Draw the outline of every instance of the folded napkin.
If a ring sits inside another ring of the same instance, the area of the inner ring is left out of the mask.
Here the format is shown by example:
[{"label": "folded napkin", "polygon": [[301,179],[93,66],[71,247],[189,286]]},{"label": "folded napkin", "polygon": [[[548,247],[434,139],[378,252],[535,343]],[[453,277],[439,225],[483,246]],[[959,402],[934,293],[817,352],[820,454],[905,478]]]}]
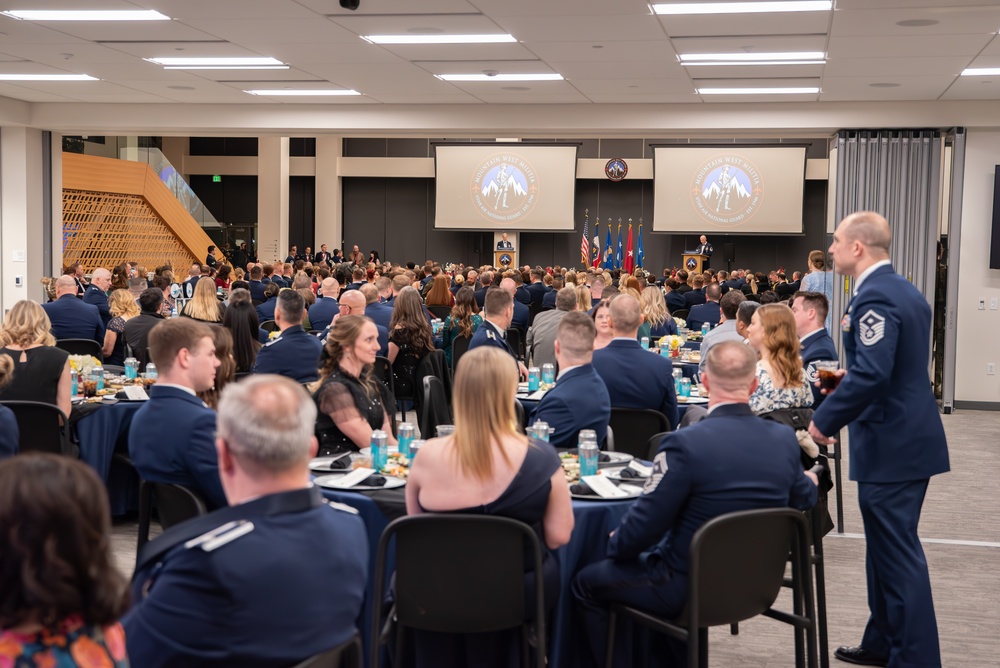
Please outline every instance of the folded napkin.
[{"label": "folded napkin", "polygon": [[643,476],[640,472],[630,468],[626,468],[619,472],[618,477],[625,479],[643,479],[647,476]]},{"label": "folded napkin", "polygon": [[594,495],[595,493],[585,482],[581,481],[580,482],[570,485],[570,490],[571,494],[578,495]]},{"label": "folded napkin", "polygon": [[331,470],[345,470],[351,468],[352,463],[350,457],[345,455],[344,456],[332,461],[328,467]]},{"label": "folded napkin", "polygon": [[612,460],[611,459],[610,455],[604,452],[600,452],[599,454],[598,461],[601,462],[609,462]]},{"label": "folded napkin", "polygon": [[386,478],[383,476],[378,474],[374,474],[359,483],[359,485],[375,487],[383,487],[386,483]]}]

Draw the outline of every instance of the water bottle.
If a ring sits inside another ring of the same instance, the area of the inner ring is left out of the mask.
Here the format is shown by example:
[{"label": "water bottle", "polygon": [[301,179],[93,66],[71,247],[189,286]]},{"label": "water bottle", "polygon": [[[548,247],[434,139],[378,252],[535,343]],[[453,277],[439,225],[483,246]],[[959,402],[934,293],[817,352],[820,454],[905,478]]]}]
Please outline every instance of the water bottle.
[{"label": "water bottle", "polygon": [[640,343],[641,347],[645,350],[649,350],[650,345],[650,341],[648,337],[643,336],[640,340]]},{"label": "water bottle", "polygon": [[711,328],[710,324],[706,322],[702,324],[701,331],[702,335],[704,336],[708,334]]},{"label": "water bottle", "polygon": [[125,374],[126,380],[135,380],[138,376],[138,361],[135,357],[130,357],[125,360]]},{"label": "water bottle", "polygon": [[581,477],[596,475],[598,468],[599,449],[597,443],[596,432],[593,430],[581,430],[579,434],[578,449]]},{"label": "water bottle", "polygon": [[547,442],[549,441],[549,424],[540,420],[534,423],[529,429],[529,435],[537,439]]},{"label": "water bottle", "polygon": [[387,466],[388,460],[388,454],[387,435],[385,431],[381,430],[373,430],[371,437],[371,455],[374,468],[378,471],[384,470]]},{"label": "water bottle", "polygon": [[398,450],[399,454],[407,457],[411,456],[410,446],[415,433],[415,426],[411,423],[403,423],[399,425],[398,432]]},{"label": "water bottle", "polygon": [[691,395],[691,380],[687,378],[682,378],[679,382],[679,393],[678,393],[680,397],[689,398]]},{"label": "water bottle", "polygon": [[98,365],[94,366],[91,372],[91,380],[96,382],[96,387],[97,391],[101,391],[105,388],[104,377],[104,371],[102,366]]},{"label": "water bottle", "polygon": [[171,318],[175,318],[178,317],[178,312],[176,306],[172,306],[174,307],[171,307]]},{"label": "water bottle", "polygon": [[421,439],[414,439],[409,446],[411,465],[413,460],[417,455],[420,449],[426,441]]},{"label": "water bottle", "polygon": [[530,393],[538,390],[540,386],[541,376],[541,370],[537,367],[529,367],[528,382],[528,389]]},{"label": "water bottle", "polygon": [[542,370],[542,383],[550,386],[555,383],[555,367],[552,363],[548,363],[543,365]]},{"label": "water bottle", "polygon": [[78,373],[76,370],[71,368],[71,396],[76,397],[78,394]]},{"label": "water bottle", "polygon": [[147,379],[158,379],[158,373],[155,364],[152,362],[148,362],[146,368],[146,375]]},{"label": "water bottle", "polygon": [[680,393],[680,381],[683,377],[683,370],[679,368],[673,368],[672,372],[675,388],[675,392],[679,397]]}]

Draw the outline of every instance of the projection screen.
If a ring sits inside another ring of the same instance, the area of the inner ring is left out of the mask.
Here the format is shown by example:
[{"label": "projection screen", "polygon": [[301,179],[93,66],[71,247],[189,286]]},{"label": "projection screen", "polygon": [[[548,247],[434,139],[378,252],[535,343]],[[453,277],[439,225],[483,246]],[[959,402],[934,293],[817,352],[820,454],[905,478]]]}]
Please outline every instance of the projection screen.
[{"label": "projection screen", "polygon": [[435,228],[475,230],[550,231],[571,231],[575,229],[573,214],[575,187],[577,146],[495,145],[475,145],[447,146],[436,146],[436,205]]},{"label": "projection screen", "polygon": [[798,234],[803,232],[803,193],[805,170],[805,147],[743,147],[736,145],[731,148],[709,147],[654,147],[654,232],[688,233],[777,234]]}]

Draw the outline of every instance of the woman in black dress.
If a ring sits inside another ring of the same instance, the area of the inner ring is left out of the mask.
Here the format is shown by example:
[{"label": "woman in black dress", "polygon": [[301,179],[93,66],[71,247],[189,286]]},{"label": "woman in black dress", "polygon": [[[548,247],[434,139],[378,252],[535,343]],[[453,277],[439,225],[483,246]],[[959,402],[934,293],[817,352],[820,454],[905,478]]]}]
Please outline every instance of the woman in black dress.
[{"label": "woman in black dress", "polygon": [[380,429],[388,433],[388,444],[397,444],[392,432],[390,412],[396,403],[387,387],[372,375],[373,364],[380,348],[377,327],[368,317],[351,315],[338,318],[327,338],[318,387],[313,395],[318,408],[316,431],[321,455],[350,449],[358,449],[370,446],[372,431]]},{"label": "woman in black dress", "polygon": [[56,347],[48,316],[39,304],[30,300],[21,300],[15,304],[6,315],[0,328],[0,353],[9,356],[15,365],[11,382],[0,391],[0,400],[20,400],[35,401],[57,405],[68,417],[71,411],[71,386],[69,353]]},{"label": "woman in black dress", "polygon": [[413,398],[419,390],[416,386],[415,373],[420,360],[428,353],[435,349],[432,331],[419,292],[413,288],[408,286],[402,289],[394,301],[389,329],[388,358],[393,367],[394,385],[397,396],[401,398]]},{"label": "woman in black dress", "polygon": [[124,330],[126,322],[132,318],[140,315],[140,309],[135,299],[128,290],[114,290],[109,297],[109,307],[112,317],[107,326],[103,348],[104,364],[109,365],[123,366],[125,357],[125,345]]}]

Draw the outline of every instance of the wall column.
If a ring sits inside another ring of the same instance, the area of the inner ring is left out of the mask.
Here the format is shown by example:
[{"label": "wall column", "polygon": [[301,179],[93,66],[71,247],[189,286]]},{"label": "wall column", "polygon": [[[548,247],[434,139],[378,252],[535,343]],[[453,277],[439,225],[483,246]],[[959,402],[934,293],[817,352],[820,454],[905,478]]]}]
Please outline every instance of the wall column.
[{"label": "wall column", "polygon": [[258,216],[256,245],[259,261],[265,262],[277,259],[283,260],[287,254],[289,242],[289,137],[279,137],[263,136],[258,138]]},{"label": "wall column", "polygon": [[343,154],[343,137],[331,135],[321,135],[316,138],[316,151],[315,174],[316,181],[315,196],[315,239],[313,245],[314,251],[323,243],[328,244],[328,249],[332,252],[334,248],[343,248],[343,233],[342,180],[338,172],[338,163]]},{"label": "wall column", "polygon": [[0,268],[0,310],[5,312],[19,300],[29,298],[44,302],[40,280],[42,276],[45,251],[43,244],[43,198],[52,194],[43,192],[42,155],[42,131],[23,127],[2,127],[0,131]]}]

